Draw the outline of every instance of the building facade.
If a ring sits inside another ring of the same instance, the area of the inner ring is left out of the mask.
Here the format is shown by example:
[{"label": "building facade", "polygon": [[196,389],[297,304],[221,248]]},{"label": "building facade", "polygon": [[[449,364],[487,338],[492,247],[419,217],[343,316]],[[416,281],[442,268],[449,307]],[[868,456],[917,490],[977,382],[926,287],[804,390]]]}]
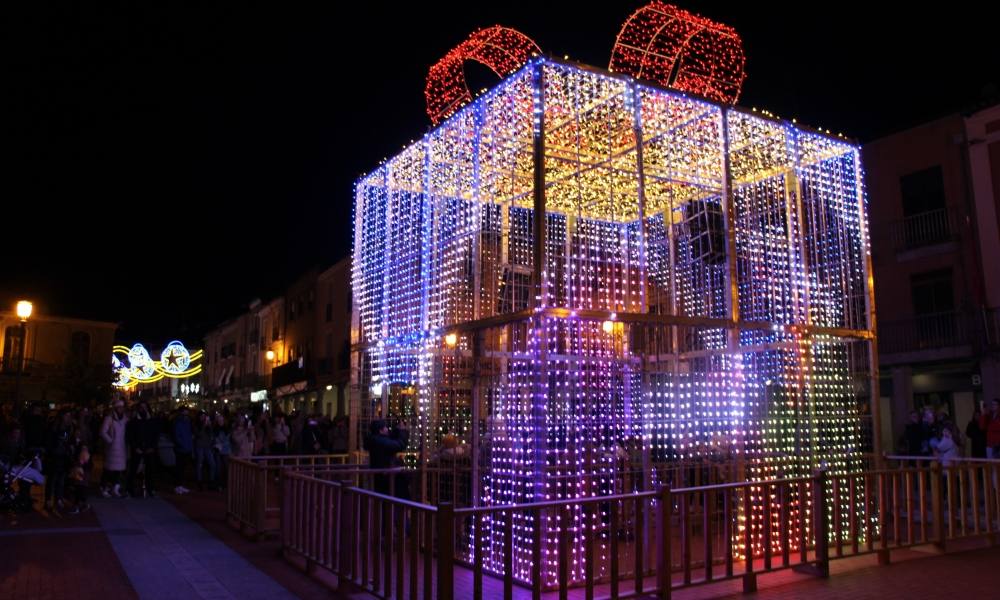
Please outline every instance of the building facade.
[{"label": "building facade", "polygon": [[289,286],[284,294],[267,302],[253,301],[246,312],[219,325],[205,335],[205,370],[202,378],[206,405],[260,406],[288,413],[296,410],[331,416],[347,415],[350,407],[349,370],[351,304],[349,259],[344,259],[324,270],[313,269],[305,273]]},{"label": "building facade", "polygon": [[321,393],[323,413],[333,416],[347,415],[348,409],[350,370],[350,336],[352,297],[350,285],[351,263],[349,258],[345,258],[322,272],[317,279],[317,336],[316,347],[318,356],[317,369],[317,386]]},{"label": "building facade", "polygon": [[258,374],[250,368],[252,363],[248,361],[249,343],[252,338],[253,319],[251,313],[244,313],[219,325],[208,333],[204,339],[204,368],[202,376],[205,408],[212,408],[208,405],[230,404],[237,405],[249,404],[251,390],[259,388]]},{"label": "building facade", "polygon": [[910,411],[929,407],[949,413],[962,430],[981,401],[1000,397],[1000,367],[998,363],[998,308],[1000,304],[1000,211],[1000,105],[972,112],[952,115],[871,142],[863,147],[870,206],[876,301],[880,316],[878,327],[883,448],[897,447]]},{"label": "building facade", "polygon": [[23,324],[13,311],[0,311],[0,397],[11,402],[16,396],[20,404],[35,402],[57,405],[68,403],[91,405],[109,399],[113,379],[110,361],[117,324],[50,315],[42,308],[36,306],[31,317]]}]

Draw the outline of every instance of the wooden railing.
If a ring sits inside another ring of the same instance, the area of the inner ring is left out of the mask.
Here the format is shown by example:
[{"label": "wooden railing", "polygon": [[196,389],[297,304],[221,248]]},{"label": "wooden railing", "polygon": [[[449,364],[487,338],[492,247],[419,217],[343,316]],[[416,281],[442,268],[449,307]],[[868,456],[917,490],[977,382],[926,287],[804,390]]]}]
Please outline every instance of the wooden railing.
[{"label": "wooden railing", "polygon": [[348,455],[344,454],[326,455],[257,456],[246,459],[231,458],[228,463],[227,488],[227,519],[242,531],[259,537],[279,530],[282,497],[280,478],[283,469],[301,470],[322,468],[327,470],[333,466],[347,464]]},{"label": "wooden railing", "polygon": [[[920,535],[926,538],[924,518],[933,526],[934,542],[943,548],[948,540],[982,536],[996,536],[1000,531],[1000,459],[954,458],[943,464],[938,457],[891,455],[886,458],[896,476],[892,477],[894,489],[906,485],[906,507],[900,506],[893,514],[896,519],[900,513],[907,516],[907,539],[912,539],[917,533],[911,535],[908,528],[914,526],[911,506],[916,507]],[[924,511],[929,505],[930,515]]]},{"label": "wooden railing", "polygon": [[382,598],[539,597],[548,590],[566,598],[571,587],[582,587],[587,598],[650,594],[669,599],[673,591],[691,586],[740,578],[746,591],[755,590],[757,576],[791,567],[826,577],[831,559],[877,552],[882,563],[888,562],[891,550],[924,544],[945,547],[948,540],[997,534],[1000,523],[1000,496],[996,492],[997,461],[983,461],[946,469],[930,464],[834,475],[822,471],[811,477],[671,489],[665,486],[657,491],[506,506],[456,508],[448,501],[434,506],[408,501],[361,488],[365,479],[399,470],[369,472],[357,468],[298,473],[285,470],[281,530],[285,554],[314,573],[320,567],[344,585],[354,586]]}]

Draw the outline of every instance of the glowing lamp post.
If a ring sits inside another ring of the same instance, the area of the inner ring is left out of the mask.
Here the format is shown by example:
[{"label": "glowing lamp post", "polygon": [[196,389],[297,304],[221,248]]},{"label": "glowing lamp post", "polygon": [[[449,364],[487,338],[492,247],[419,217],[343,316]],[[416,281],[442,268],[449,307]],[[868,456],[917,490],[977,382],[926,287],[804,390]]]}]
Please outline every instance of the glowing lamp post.
[{"label": "glowing lamp post", "polygon": [[24,354],[26,342],[26,323],[33,311],[33,305],[30,301],[22,300],[16,303],[16,313],[20,321],[19,330],[19,346],[16,358],[15,379],[15,384],[13,400],[14,404],[14,412],[15,416],[19,416],[21,411],[21,404],[19,395],[20,379],[24,361]]}]

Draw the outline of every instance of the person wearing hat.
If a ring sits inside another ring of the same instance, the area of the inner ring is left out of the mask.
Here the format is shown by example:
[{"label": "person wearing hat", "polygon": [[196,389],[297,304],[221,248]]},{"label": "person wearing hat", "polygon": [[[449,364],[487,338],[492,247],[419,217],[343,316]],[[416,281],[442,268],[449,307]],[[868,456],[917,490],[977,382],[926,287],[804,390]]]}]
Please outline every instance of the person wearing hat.
[{"label": "person wearing hat", "polygon": [[124,497],[121,490],[122,477],[127,465],[126,430],[128,419],[125,413],[125,402],[121,399],[116,399],[113,404],[112,412],[104,419],[101,429],[101,436],[105,444],[105,456],[104,469],[109,487],[102,490],[102,496],[107,497]]}]

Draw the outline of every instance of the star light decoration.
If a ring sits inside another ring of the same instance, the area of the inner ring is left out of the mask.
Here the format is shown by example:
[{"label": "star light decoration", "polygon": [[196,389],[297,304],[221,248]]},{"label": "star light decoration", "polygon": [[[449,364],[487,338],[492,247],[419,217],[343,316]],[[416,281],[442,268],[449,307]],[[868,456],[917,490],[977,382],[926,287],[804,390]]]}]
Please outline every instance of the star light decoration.
[{"label": "star light decoration", "polygon": [[202,349],[191,354],[180,341],[171,341],[161,352],[159,361],[153,360],[148,351],[142,344],[137,343],[130,347],[119,345],[113,346],[112,365],[116,378],[113,385],[121,389],[134,389],[138,384],[152,383],[167,378],[183,379],[199,374],[202,369],[201,364],[195,364],[203,355]]},{"label": "star light decoration", "polygon": [[[420,447],[431,453],[445,435],[480,433],[480,480],[472,483],[476,504],[504,505],[650,490],[673,479],[684,465],[740,464],[739,475],[749,481],[809,475],[822,464],[845,483],[824,509],[838,512],[842,521],[872,519],[866,507],[850,507],[845,496],[850,478],[863,498],[862,453],[865,443],[857,395],[873,369],[869,237],[859,149],[850,143],[762,113],[730,107],[735,96],[720,95],[716,102],[552,59],[533,58],[499,85],[453,113],[437,128],[356,182],[353,288],[356,302],[355,363],[363,420],[396,416],[412,419]],[[513,577],[529,582],[537,568],[546,586],[558,581],[560,532],[571,531],[570,579],[579,582],[585,575],[584,530],[597,537],[595,577],[607,577],[612,535],[609,504],[588,513],[574,508],[568,515],[485,517],[479,535],[487,568],[502,573],[505,530],[514,535]],[[798,543],[797,517],[812,510],[810,491],[788,494],[784,514],[776,498],[753,486],[748,510],[734,516],[733,543],[746,554],[763,555],[766,528],[792,527],[792,547]],[[721,84],[742,82],[742,53],[737,76],[693,77],[704,63],[676,54],[669,83],[701,81],[700,96],[739,89]],[[688,29],[692,41],[727,30],[702,24]],[[542,539],[541,557],[531,554],[536,535]],[[463,548],[471,553],[472,532],[465,529]]]}]

